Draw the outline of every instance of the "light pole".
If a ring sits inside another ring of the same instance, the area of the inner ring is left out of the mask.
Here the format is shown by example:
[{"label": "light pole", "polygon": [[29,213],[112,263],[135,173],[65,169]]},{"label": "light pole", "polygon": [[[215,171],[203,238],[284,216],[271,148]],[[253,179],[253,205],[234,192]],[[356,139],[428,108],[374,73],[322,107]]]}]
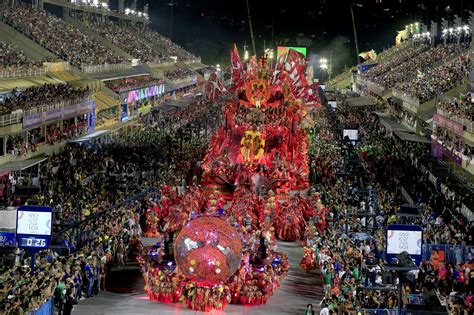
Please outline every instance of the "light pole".
[{"label": "light pole", "polygon": [[[322,74],[323,72],[324,71],[327,72],[329,67],[328,64],[328,60],[325,58],[321,58],[319,61],[319,65],[320,67],[323,71],[321,71]],[[323,81],[322,78],[323,80],[323,75],[321,75],[321,81]]]},{"label": "light pole", "polygon": [[[360,62],[359,57],[359,53],[358,42],[356,29],[355,24],[354,14],[353,9],[354,4],[351,4],[350,7],[352,19],[352,23],[353,27],[354,36],[356,51],[356,57],[357,63],[359,66]],[[362,6],[361,4],[357,4],[358,6]]]},{"label": "light pole", "polygon": [[248,17],[250,32],[252,42],[253,50],[254,55],[256,55],[256,49],[255,40],[253,32],[253,28],[252,23],[250,9],[249,2],[250,1],[246,0],[246,4],[247,8]]}]

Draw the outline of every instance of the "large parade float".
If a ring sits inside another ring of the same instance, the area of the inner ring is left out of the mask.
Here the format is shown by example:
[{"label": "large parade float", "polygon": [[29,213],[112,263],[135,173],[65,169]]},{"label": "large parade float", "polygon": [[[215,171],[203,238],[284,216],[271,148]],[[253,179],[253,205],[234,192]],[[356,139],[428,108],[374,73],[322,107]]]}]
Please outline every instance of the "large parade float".
[{"label": "large parade float", "polygon": [[223,310],[229,303],[251,305],[264,304],[275,291],[289,270],[288,257],[277,249],[276,239],[294,241],[302,238],[310,218],[318,211],[306,196],[299,194],[308,187],[308,138],[306,130],[311,123],[308,112],[320,105],[316,93],[306,78],[307,62],[303,56],[294,50],[280,56],[272,68],[265,56],[258,60],[254,57],[247,63],[242,62],[235,47],[231,52],[231,66],[232,86],[226,89],[213,74],[204,89],[210,99],[225,96],[226,102],[222,108],[222,125],[211,137],[206,155],[201,165],[203,173],[200,185],[194,185],[186,190],[184,195],[178,196],[168,186],[162,189],[160,201],[148,211],[148,234],[156,236],[159,240],[155,245],[147,248],[139,258],[145,281],[145,288],[150,298],[157,301],[172,303],[180,302],[190,309],[204,311]]}]

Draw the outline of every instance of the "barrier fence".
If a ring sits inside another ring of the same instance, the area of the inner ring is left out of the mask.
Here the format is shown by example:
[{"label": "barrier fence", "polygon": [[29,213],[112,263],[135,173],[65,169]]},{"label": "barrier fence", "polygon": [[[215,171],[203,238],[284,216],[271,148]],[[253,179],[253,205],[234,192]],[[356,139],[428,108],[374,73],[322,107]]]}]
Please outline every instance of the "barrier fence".
[{"label": "barrier fence", "polygon": [[23,114],[24,113],[10,113],[12,114],[8,114],[0,116],[0,127],[6,126],[14,124],[21,123],[22,122]]},{"label": "barrier fence", "polygon": [[85,73],[97,73],[106,72],[123,71],[127,70],[132,69],[132,68],[131,64],[106,64],[102,65],[97,65],[83,66],[81,70]]},{"label": "barrier fence", "polygon": [[[398,310],[396,309],[361,309],[360,312],[365,315],[398,315]],[[402,311],[402,314],[406,313]]]},{"label": "barrier fence", "polygon": [[49,298],[45,303],[40,306],[40,308],[30,313],[30,315],[53,315],[54,313],[54,298]]},{"label": "barrier fence", "polygon": [[473,259],[474,255],[474,246],[457,245],[439,244],[424,244],[422,248],[422,258],[426,261],[430,260],[436,264],[440,262],[455,264],[459,264],[462,262],[467,262]]},{"label": "barrier fence", "polygon": [[405,93],[396,89],[392,89],[392,95],[411,105],[415,107],[419,107],[420,103],[419,99],[416,98],[408,95],[408,94]]},{"label": "barrier fence", "polygon": [[448,118],[453,121],[466,127],[467,131],[471,133],[474,133],[474,121],[472,121],[468,119],[459,117],[458,115],[443,110],[439,108],[437,108],[437,113],[442,116]]},{"label": "barrier fence", "polygon": [[29,69],[9,70],[1,70],[0,73],[0,78],[3,79],[21,78],[28,77],[42,76],[46,75],[46,71],[45,69],[33,68],[34,69]]}]

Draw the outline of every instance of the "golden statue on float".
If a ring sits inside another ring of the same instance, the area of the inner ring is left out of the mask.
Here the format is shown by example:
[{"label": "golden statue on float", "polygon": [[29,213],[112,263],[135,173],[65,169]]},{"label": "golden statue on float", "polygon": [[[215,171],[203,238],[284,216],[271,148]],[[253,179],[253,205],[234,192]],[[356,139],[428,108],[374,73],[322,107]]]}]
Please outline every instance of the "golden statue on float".
[{"label": "golden statue on float", "polygon": [[255,163],[260,161],[264,154],[265,150],[265,141],[260,131],[255,131],[247,130],[241,140],[241,153],[243,160],[243,162],[248,163]]}]

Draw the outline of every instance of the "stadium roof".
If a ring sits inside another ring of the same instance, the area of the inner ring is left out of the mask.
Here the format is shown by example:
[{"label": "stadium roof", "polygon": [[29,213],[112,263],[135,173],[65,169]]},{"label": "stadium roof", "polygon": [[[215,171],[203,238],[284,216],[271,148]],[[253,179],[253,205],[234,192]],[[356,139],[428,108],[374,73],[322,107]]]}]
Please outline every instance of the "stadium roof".
[{"label": "stadium roof", "polygon": [[374,112],[380,119],[384,126],[390,129],[391,130],[396,131],[409,132],[409,130],[404,126],[397,121],[392,115],[388,113],[378,112]]},{"label": "stadium roof", "polygon": [[82,137],[75,139],[69,141],[69,143],[77,143],[88,142],[106,134],[112,131],[113,130],[100,130],[93,132],[86,135]]},{"label": "stadium roof", "polygon": [[353,107],[372,106],[376,105],[376,103],[371,99],[367,97],[363,96],[362,97],[358,97],[354,98],[346,99],[346,101],[349,105]]},{"label": "stadium roof", "polygon": [[421,136],[420,136],[416,134],[405,132],[399,130],[395,130],[395,134],[401,139],[407,141],[414,142],[427,143],[431,143],[431,141],[425,137]]},{"label": "stadium roof", "polygon": [[6,173],[14,171],[18,171],[23,170],[29,168],[46,160],[48,159],[44,157],[37,157],[31,159],[16,161],[10,162],[0,166],[0,174]]}]

